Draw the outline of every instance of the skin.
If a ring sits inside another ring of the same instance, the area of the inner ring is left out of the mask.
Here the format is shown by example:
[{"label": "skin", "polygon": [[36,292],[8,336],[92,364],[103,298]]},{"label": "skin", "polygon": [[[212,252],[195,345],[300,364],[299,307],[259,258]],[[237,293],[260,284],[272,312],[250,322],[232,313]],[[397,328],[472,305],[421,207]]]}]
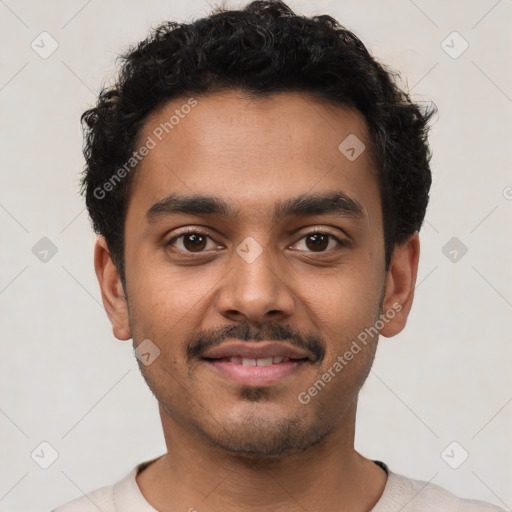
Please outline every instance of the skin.
[{"label": "skin", "polygon": [[[375,323],[379,316],[400,303],[401,309],[379,332],[389,338],[403,329],[412,304],[419,254],[417,233],[395,248],[388,272],[385,267],[381,204],[374,164],[369,149],[350,162],[337,147],[351,133],[370,147],[365,120],[357,111],[333,105],[305,94],[285,93],[251,101],[242,92],[232,91],[196,97],[199,104],[141,161],[134,181],[125,223],[126,294],[104,238],[99,237],[95,250],[95,266],[106,311],[118,340],[133,339],[135,346],[148,338],[161,350],[160,356],[140,370],[157,398],[168,452],[137,475],[137,482],[148,503],[162,512],[183,510],[218,511],[369,511],[380,498],[386,483],[386,472],[354,450],[354,438],[357,396],[371,368],[377,344],[376,336],[306,405],[296,397],[308,388],[346,352],[357,335]],[[264,337],[264,326],[275,325],[292,328],[301,340],[313,335],[322,357],[272,385],[245,388],[219,374],[198,358],[187,359],[187,346],[209,333],[220,343],[223,327],[248,328],[251,336],[292,344],[294,340]],[[363,216],[300,215],[273,222],[270,214],[276,202],[307,193],[326,193],[340,190],[361,205]],[[145,212],[171,193],[216,195],[240,210],[235,218],[227,220],[213,215],[163,215],[149,223]],[[143,142],[161,122],[165,121],[189,99],[180,97],[166,104],[148,118],[138,137]],[[186,227],[197,228],[209,235],[199,253],[186,237],[166,245]],[[249,264],[235,250],[250,235],[264,250],[258,258]],[[340,247],[334,239],[318,250],[306,235],[318,230],[348,242]]]}]

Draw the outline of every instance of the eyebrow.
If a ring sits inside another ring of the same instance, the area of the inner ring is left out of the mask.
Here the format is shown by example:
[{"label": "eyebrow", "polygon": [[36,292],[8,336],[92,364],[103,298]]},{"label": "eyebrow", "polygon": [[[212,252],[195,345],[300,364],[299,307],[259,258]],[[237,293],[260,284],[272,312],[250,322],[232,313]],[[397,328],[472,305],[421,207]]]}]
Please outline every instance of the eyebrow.
[{"label": "eyebrow", "polygon": [[[361,204],[341,191],[335,191],[330,193],[320,194],[304,194],[278,202],[273,208],[272,217],[273,223],[292,216],[309,215],[326,215],[335,214],[343,217],[360,218],[364,217],[364,210]],[[240,211],[219,197],[196,194],[188,195],[181,195],[173,193],[153,205],[146,213],[146,220],[151,223],[161,218],[176,214],[186,214],[199,216],[206,215],[212,215],[228,219],[234,219],[239,215]]]}]

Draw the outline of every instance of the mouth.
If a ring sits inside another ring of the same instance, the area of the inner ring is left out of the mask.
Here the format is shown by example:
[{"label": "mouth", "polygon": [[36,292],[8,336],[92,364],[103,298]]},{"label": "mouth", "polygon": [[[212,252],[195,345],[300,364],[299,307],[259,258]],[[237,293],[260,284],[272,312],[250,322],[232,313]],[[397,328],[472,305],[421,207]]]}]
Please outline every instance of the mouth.
[{"label": "mouth", "polygon": [[297,361],[305,360],[308,358],[295,359],[291,359],[288,357],[283,357],[281,356],[257,358],[243,357],[233,356],[231,357],[225,357],[216,359],[214,358],[203,358],[209,361],[223,362],[227,362],[239,365],[246,366],[260,366],[258,367],[269,366],[289,362],[290,360]]},{"label": "mouth", "polygon": [[202,358],[206,362],[213,371],[229,380],[245,386],[269,386],[277,383],[290,376],[299,372],[310,362],[308,358],[300,358],[296,359],[280,356],[252,358],[248,357],[230,356],[232,357],[212,358]]}]

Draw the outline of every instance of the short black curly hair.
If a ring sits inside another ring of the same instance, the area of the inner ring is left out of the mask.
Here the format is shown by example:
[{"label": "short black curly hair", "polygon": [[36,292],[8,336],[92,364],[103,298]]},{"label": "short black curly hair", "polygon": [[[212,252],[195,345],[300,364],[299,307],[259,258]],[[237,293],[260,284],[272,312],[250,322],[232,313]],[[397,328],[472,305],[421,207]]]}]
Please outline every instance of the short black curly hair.
[{"label": "short black curly hair", "polygon": [[397,75],[376,61],[357,37],[329,15],[309,17],[296,15],[283,1],[257,0],[238,10],[215,9],[211,15],[186,24],[169,21],[159,26],[143,41],[122,56],[122,65],[115,85],[102,89],[95,107],[84,112],[81,119],[84,132],[84,153],[86,164],[82,180],[82,189],[95,232],[105,237],[115,264],[125,285],[124,252],[124,224],[134,170],[113,186],[108,186],[115,172],[125,166],[134,153],[138,134],[148,115],[169,100],[187,95],[211,94],[217,91],[239,89],[253,97],[262,97],[281,92],[306,92],[333,103],[355,108],[365,116],[371,140],[371,150],[376,163],[382,204],[386,268],[388,268],[394,247],[420,229],[426,211],[431,183],[430,154],[427,139],[429,121],[436,106],[420,108],[396,82]]}]

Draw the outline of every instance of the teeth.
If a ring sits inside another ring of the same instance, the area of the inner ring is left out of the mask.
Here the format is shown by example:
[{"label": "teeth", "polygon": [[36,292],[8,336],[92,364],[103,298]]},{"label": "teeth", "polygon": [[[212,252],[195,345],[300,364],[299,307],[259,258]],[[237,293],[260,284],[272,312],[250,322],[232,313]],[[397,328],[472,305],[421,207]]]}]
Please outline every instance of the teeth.
[{"label": "teeth", "polygon": [[273,364],[273,358],[271,357],[267,358],[256,359],[257,366],[269,366]]},{"label": "teeth", "polygon": [[244,366],[269,366],[273,364],[278,364],[282,362],[286,362],[289,361],[289,358],[280,356],[264,358],[254,359],[256,358],[245,358],[234,356],[229,358],[229,362],[236,364],[240,364]]}]

